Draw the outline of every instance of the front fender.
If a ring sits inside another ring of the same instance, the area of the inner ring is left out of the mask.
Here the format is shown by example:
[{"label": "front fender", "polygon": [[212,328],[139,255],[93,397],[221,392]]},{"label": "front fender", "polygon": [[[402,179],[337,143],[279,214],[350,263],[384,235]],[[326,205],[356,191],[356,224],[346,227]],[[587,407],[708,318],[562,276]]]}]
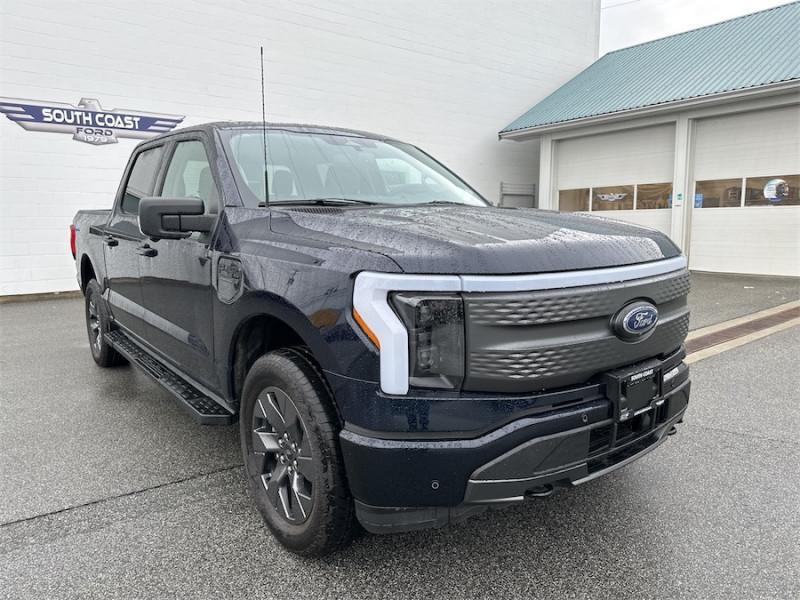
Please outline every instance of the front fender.
[{"label": "front fender", "polygon": [[244,293],[234,305],[220,305],[216,321],[218,325],[217,348],[218,356],[224,356],[229,364],[238,337],[243,327],[254,318],[265,316],[278,320],[293,330],[302,341],[311,351],[323,369],[336,370],[336,360],[322,334],[322,328],[316,325],[313,320],[298,307],[273,293],[261,290],[253,290]]}]

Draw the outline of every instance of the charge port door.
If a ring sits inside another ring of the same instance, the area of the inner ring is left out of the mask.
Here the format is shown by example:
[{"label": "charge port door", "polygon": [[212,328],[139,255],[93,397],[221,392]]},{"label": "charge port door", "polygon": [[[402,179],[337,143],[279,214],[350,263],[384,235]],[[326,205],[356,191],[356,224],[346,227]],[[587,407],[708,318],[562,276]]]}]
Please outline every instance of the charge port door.
[{"label": "charge port door", "polygon": [[219,258],[217,269],[217,294],[220,301],[227,304],[232,303],[241,296],[243,285],[243,274],[241,264],[239,260],[231,257],[224,256]]}]

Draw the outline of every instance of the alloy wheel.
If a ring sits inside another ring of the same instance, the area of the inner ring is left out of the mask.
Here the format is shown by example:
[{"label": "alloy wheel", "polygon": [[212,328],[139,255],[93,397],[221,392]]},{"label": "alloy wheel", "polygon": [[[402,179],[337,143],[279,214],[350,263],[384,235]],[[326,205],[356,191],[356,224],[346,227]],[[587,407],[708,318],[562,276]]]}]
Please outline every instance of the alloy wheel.
[{"label": "alloy wheel", "polygon": [[102,334],[101,322],[99,312],[93,294],[88,301],[88,323],[90,342],[95,350],[98,352],[101,350]]},{"label": "alloy wheel", "polygon": [[309,516],[313,508],[313,484],[316,469],[307,428],[298,411],[297,407],[287,393],[276,387],[266,387],[255,401],[252,419],[252,446],[248,457],[251,477],[259,477],[269,501],[281,517],[290,523],[297,524],[304,522]]}]

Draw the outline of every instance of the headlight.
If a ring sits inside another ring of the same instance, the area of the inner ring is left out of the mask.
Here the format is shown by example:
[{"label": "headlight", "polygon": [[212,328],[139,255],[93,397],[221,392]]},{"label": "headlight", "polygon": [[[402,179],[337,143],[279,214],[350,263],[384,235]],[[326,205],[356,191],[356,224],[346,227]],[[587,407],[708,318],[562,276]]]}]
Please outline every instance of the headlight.
[{"label": "headlight", "polygon": [[[417,347],[421,345],[417,340],[411,341],[411,330],[418,330],[416,312],[413,303],[389,300],[393,296],[402,296],[404,300],[416,297],[420,299],[440,300],[439,307],[449,306],[455,310],[455,318],[450,324],[464,320],[458,316],[463,313],[459,294],[462,286],[461,278],[453,275],[418,275],[364,271],[356,275],[353,290],[352,324],[367,337],[379,352],[380,364],[380,386],[383,393],[394,395],[406,395],[409,389],[410,377],[417,378],[418,366],[413,364],[409,352],[411,346]],[[459,375],[434,374],[432,362],[425,378],[425,385],[430,385],[430,381],[438,381],[438,386],[449,385],[447,377],[454,377],[452,383],[456,385]],[[432,340],[440,341],[441,326],[448,322],[439,316],[438,325],[429,328]],[[463,347],[463,323],[455,334]],[[461,351],[451,357],[460,363],[464,361]],[[447,369],[456,373],[463,373],[463,364],[457,369]],[[423,364],[429,362],[423,353]],[[414,349],[413,356],[415,362],[417,353]]]},{"label": "headlight", "polygon": [[409,375],[409,383],[414,386],[437,388],[459,388],[464,375],[464,312],[462,299],[458,296],[426,293],[391,293],[390,302],[408,331]]}]

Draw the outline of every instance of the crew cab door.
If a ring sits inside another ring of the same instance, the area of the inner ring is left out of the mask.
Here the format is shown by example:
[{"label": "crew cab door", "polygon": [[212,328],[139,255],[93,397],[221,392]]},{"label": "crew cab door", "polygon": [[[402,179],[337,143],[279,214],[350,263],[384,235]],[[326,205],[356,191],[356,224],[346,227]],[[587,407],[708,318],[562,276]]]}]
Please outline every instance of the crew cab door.
[{"label": "crew cab door", "polygon": [[116,322],[129,332],[146,339],[148,328],[144,311],[140,275],[140,253],[145,239],[138,226],[138,210],[140,198],[152,195],[162,164],[164,145],[144,149],[134,156],[125,175],[108,222],[99,233],[103,236],[107,283],[106,295],[113,316]]},{"label": "crew cab door", "polygon": [[[213,361],[213,310],[212,265],[210,244],[212,233],[195,233],[184,239],[145,240],[149,250],[138,256],[142,280],[143,302],[149,323],[148,342],[166,359],[196,380],[212,389],[218,389]],[[213,175],[203,137],[199,133],[173,139],[167,150],[167,160],[161,188],[155,195],[169,197],[197,197],[204,201],[207,214],[219,214],[218,187]]]}]

